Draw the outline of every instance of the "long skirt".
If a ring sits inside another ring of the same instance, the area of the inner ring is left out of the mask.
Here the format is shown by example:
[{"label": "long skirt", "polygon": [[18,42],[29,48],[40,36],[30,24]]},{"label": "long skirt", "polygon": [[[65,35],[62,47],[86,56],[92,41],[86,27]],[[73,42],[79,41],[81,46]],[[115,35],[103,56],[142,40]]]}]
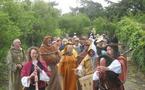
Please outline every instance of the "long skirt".
[{"label": "long skirt", "polygon": [[119,75],[111,71],[106,71],[104,72],[100,72],[99,75],[99,80],[93,82],[93,87],[94,89],[92,90],[100,90],[98,89],[103,90],[124,90],[124,88],[123,84],[118,77]]}]

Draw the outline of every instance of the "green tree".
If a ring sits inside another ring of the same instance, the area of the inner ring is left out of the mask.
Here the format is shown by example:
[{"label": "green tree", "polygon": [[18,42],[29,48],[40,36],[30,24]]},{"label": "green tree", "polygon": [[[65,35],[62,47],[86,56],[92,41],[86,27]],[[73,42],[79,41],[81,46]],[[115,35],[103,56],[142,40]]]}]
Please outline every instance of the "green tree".
[{"label": "green tree", "polygon": [[74,10],[74,12],[78,13],[76,12],[82,13],[86,15],[91,19],[89,20],[94,20],[95,18],[103,15],[104,11],[104,10],[101,4],[93,1],[91,0],[80,0],[81,2],[81,7],[77,7],[77,8],[71,10]]},{"label": "green tree", "polygon": [[115,32],[116,28],[116,24],[111,22],[106,18],[103,17],[99,17],[95,19],[92,24],[94,25],[92,26],[96,29],[96,33],[103,34],[101,33],[109,34],[107,35],[112,36]]},{"label": "green tree", "polygon": [[73,33],[76,33],[80,35],[80,34],[87,33],[86,28],[87,27],[91,26],[90,25],[90,21],[88,17],[82,14],[75,15],[69,14],[65,14],[67,15],[63,15],[60,19],[59,24],[60,27],[64,32],[70,34],[68,35],[73,35]]},{"label": "green tree", "polygon": [[[112,22],[112,18],[114,20],[115,19],[116,20],[120,20],[121,18],[121,17],[129,15],[130,13],[134,15],[135,15],[142,12],[143,14],[145,11],[145,0],[122,0],[118,3],[111,3],[111,5],[107,7],[106,8],[105,13],[107,18],[111,20]],[[111,0],[107,0],[109,1]]]},{"label": "green tree", "polygon": [[15,22],[10,21],[8,14],[2,11],[0,11],[0,26],[1,24],[0,29],[0,49],[1,47],[0,54],[0,87],[4,89],[4,86],[8,84],[6,84],[7,82],[7,73],[6,58],[5,59],[7,52],[11,45],[13,39],[17,38],[22,34],[19,28],[20,27],[18,27],[13,23]]},{"label": "green tree", "polygon": [[119,22],[118,23],[118,27],[117,32],[116,32],[118,36],[120,41],[127,45],[128,47],[133,49],[132,55],[131,56],[133,61],[135,61],[135,62],[140,69],[145,71],[145,55],[144,57],[145,52],[144,54],[145,48],[145,32],[142,28],[142,25],[139,23],[134,19],[128,18],[129,17],[125,17]]}]

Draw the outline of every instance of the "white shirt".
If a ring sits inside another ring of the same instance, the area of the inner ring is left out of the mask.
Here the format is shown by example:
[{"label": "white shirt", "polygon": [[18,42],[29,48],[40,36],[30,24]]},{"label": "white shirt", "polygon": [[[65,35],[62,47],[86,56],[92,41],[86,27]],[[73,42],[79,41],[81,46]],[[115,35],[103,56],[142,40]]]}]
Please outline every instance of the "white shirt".
[{"label": "white shirt", "polygon": [[117,59],[115,60],[108,66],[109,70],[110,70],[118,74],[122,73],[121,72],[121,64],[120,63]]},{"label": "white shirt", "polygon": [[[116,59],[108,66],[109,70],[110,70],[118,74],[122,73],[121,72],[121,63]],[[98,80],[99,78],[99,72],[97,71],[95,71],[93,75],[93,80]]]}]

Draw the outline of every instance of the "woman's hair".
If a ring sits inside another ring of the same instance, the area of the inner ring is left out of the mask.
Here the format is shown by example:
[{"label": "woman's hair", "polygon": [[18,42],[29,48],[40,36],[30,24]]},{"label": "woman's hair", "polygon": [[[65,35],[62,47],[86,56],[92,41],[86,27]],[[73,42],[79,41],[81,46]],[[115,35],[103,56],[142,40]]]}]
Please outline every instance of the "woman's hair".
[{"label": "woman's hair", "polygon": [[[92,49],[91,48],[88,52],[88,55],[93,56],[95,55],[95,51]],[[91,53],[92,51],[92,55]]]},{"label": "woman's hair", "polygon": [[69,48],[70,49],[69,47],[72,47],[70,45],[72,44],[67,44],[64,49],[64,55],[71,55],[72,53],[72,49],[70,52]]},{"label": "woman's hair", "polygon": [[111,45],[108,44],[106,48],[109,46],[110,47],[113,49],[113,56],[115,59],[119,57],[120,53],[118,49],[118,46],[114,45],[109,44]]},{"label": "woman's hair", "polygon": [[32,60],[31,56],[31,52],[32,50],[36,50],[38,55],[37,60],[39,60],[40,55],[37,47],[32,46],[32,47],[29,48],[27,52],[27,56],[28,60]]}]

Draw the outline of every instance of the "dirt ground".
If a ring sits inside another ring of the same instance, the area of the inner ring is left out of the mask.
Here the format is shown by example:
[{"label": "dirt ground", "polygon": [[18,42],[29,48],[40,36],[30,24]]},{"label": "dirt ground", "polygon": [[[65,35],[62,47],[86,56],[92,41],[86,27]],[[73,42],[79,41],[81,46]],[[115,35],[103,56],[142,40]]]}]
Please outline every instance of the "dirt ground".
[{"label": "dirt ground", "polygon": [[128,61],[128,66],[129,70],[128,68],[129,73],[128,71],[128,76],[127,80],[125,84],[125,90],[145,90],[145,72],[144,74],[137,70],[137,68],[132,61]]}]

